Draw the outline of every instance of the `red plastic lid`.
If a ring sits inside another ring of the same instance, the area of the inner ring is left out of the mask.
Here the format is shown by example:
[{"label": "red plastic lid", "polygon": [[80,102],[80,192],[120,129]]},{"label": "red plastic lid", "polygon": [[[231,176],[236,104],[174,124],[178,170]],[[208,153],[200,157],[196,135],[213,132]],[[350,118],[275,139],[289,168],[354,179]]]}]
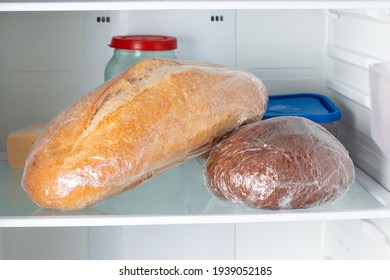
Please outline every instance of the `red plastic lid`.
[{"label": "red plastic lid", "polygon": [[172,50],[177,49],[177,39],[171,36],[151,35],[127,35],[125,36],[116,36],[112,37],[111,43],[109,46],[116,49],[133,50],[160,51]]}]

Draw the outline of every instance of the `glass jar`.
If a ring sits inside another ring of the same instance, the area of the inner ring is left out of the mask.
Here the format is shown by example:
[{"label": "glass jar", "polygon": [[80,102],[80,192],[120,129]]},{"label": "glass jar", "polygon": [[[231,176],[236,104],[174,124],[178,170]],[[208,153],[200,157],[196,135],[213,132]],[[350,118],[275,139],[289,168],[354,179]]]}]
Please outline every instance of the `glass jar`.
[{"label": "glass jar", "polygon": [[113,55],[106,65],[104,73],[104,80],[106,81],[118,75],[132,65],[144,59],[153,58],[161,58],[176,59],[175,50],[177,47],[177,39],[171,36],[151,35],[128,35],[124,36],[116,36],[112,37],[111,43],[109,46],[114,49]]}]

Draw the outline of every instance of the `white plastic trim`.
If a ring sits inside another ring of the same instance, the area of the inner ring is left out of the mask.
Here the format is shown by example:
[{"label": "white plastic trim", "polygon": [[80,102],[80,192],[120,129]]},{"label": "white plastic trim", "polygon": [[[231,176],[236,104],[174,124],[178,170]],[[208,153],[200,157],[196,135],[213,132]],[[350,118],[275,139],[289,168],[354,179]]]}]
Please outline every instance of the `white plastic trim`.
[{"label": "white plastic trim", "polygon": [[79,2],[73,1],[39,1],[35,2],[29,1],[12,2],[4,1],[0,1],[0,11],[88,11],[111,10],[169,10],[188,9],[192,10],[201,9],[223,9],[227,10],[234,9],[364,9],[375,8],[386,9],[390,8],[390,1],[369,1],[365,0],[345,1],[328,1],[324,0],[302,1],[252,0],[254,1],[217,1],[212,1],[122,1],[83,1]]}]

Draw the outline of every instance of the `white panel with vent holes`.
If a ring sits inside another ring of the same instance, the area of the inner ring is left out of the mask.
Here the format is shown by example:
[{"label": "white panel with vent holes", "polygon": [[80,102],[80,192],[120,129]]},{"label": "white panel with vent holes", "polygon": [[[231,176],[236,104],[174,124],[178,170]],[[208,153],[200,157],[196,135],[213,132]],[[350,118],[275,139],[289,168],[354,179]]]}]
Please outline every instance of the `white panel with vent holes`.
[{"label": "white panel with vent holes", "polygon": [[97,85],[103,82],[103,74],[105,65],[111,56],[113,50],[108,47],[112,36],[121,35],[165,35],[177,37],[178,43],[178,48],[175,52],[178,59],[199,60],[234,66],[235,62],[235,11],[202,11],[174,10],[172,11],[118,11],[86,12],[84,16],[85,44],[85,60],[87,72],[85,73],[86,77],[86,89],[93,89]]}]

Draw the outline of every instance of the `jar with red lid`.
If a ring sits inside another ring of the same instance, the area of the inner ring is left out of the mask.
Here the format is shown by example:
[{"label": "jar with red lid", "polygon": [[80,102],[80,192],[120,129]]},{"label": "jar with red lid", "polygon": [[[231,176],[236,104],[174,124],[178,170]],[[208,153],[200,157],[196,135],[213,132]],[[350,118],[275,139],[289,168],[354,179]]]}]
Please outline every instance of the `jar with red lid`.
[{"label": "jar with red lid", "polygon": [[176,59],[175,51],[177,48],[177,39],[171,36],[151,35],[127,35],[123,36],[116,36],[112,37],[111,43],[109,46],[114,49],[113,55],[106,65],[104,73],[104,80],[106,81],[116,76],[132,65],[144,59],[153,58],[161,58]]}]

